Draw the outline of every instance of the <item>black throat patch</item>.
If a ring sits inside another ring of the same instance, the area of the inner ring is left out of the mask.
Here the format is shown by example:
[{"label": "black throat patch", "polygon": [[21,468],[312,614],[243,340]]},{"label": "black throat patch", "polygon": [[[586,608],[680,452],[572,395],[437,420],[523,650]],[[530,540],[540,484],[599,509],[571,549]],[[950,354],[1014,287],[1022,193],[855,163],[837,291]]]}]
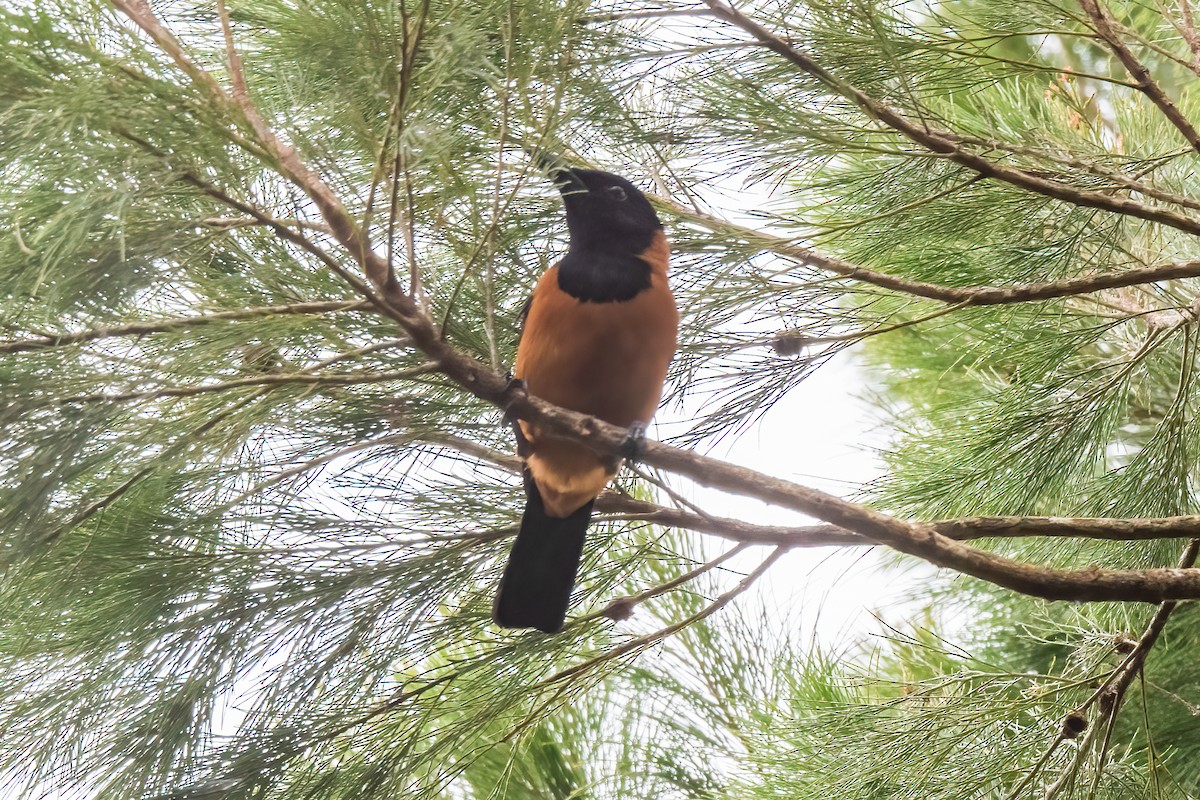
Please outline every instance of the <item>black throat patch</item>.
[{"label": "black throat patch", "polygon": [[560,289],[582,302],[617,302],[629,300],[651,286],[651,266],[635,255],[591,250],[578,251],[572,248],[559,263],[557,276]]}]

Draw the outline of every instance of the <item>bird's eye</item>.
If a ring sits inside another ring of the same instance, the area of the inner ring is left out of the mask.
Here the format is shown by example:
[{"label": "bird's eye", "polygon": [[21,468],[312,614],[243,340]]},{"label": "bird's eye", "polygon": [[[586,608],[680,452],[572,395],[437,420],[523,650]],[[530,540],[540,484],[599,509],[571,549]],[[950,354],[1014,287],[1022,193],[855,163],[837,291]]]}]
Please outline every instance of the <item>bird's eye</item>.
[{"label": "bird's eye", "polygon": [[619,186],[608,186],[605,191],[612,198],[619,201],[624,201],[627,199],[627,195],[624,189]]}]

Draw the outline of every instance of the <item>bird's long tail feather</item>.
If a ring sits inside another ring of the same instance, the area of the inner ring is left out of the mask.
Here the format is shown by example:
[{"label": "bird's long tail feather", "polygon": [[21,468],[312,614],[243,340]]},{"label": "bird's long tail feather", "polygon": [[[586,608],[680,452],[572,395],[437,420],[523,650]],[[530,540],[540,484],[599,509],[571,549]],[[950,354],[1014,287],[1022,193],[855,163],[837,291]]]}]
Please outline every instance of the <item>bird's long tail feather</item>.
[{"label": "bird's long tail feather", "polygon": [[539,491],[527,471],[524,481],[528,498],[519,531],[509,556],[493,607],[493,618],[498,625],[508,628],[535,628],[550,634],[560,630],[564,622],[580,559],[593,504],[589,502],[566,518],[547,516]]}]

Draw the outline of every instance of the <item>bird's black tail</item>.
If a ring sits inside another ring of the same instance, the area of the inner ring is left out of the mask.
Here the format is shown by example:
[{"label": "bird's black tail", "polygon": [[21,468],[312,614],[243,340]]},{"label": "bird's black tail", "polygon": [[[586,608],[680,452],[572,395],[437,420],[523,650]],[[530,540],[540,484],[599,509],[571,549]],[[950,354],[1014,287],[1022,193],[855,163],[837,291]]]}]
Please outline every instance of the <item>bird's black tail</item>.
[{"label": "bird's black tail", "polygon": [[588,503],[564,519],[547,515],[539,492],[530,475],[525,472],[525,485],[528,498],[519,531],[509,556],[493,607],[493,618],[498,625],[508,628],[535,628],[551,634],[563,626],[581,555],[593,502]]}]

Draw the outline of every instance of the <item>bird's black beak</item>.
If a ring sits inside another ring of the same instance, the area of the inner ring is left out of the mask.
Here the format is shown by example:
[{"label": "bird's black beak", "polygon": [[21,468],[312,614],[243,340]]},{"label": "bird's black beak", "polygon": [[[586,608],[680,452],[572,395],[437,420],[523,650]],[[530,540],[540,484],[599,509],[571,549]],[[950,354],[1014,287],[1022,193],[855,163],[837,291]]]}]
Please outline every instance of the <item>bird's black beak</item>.
[{"label": "bird's black beak", "polygon": [[588,188],[576,174],[569,167],[563,167],[549,173],[550,178],[555,184],[561,193],[564,195],[589,192]]},{"label": "bird's black beak", "polygon": [[539,150],[531,153],[536,166],[546,174],[563,195],[588,192],[588,188],[561,156],[544,150]]}]

